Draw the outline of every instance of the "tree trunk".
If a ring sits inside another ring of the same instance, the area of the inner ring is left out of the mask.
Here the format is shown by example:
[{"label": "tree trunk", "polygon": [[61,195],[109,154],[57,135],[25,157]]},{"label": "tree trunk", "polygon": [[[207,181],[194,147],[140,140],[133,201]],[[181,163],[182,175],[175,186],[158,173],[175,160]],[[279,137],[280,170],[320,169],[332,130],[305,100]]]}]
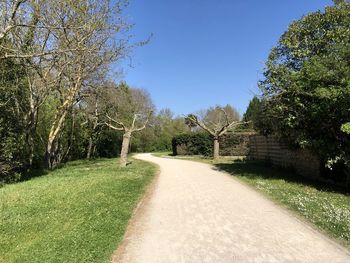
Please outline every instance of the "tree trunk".
[{"label": "tree trunk", "polygon": [[87,155],[87,159],[90,159],[92,155],[93,156],[95,151],[96,145],[94,141],[94,136],[95,138],[97,137],[96,130],[98,126],[98,106],[97,97],[96,95],[95,107],[95,111],[94,116],[95,118],[92,129],[92,132],[90,136],[89,141]]},{"label": "tree trunk", "polygon": [[130,140],[131,136],[131,132],[129,131],[128,131],[123,134],[123,136],[122,147],[120,157],[120,165],[121,167],[125,167],[127,163],[127,157],[129,149]]},{"label": "tree trunk", "polygon": [[62,128],[65,120],[68,113],[68,109],[64,109],[63,113],[61,113],[60,117],[57,113],[55,119],[50,129],[50,131],[47,143],[46,150],[46,164],[48,169],[54,168],[52,161],[52,158],[54,153],[53,148],[53,144],[58,135]]},{"label": "tree trunk", "polygon": [[34,139],[32,133],[29,139],[28,139],[29,155],[28,159],[29,164],[29,168],[31,168],[33,164],[34,154]]},{"label": "tree trunk", "polygon": [[55,115],[53,123],[51,125],[46,148],[46,164],[48,169],[54,168],[53,161],[52,163],[52,158],[54,158],[53,144],[59,134],[60,134],[70,108],[72,107],[74,103],[74,99],[79,90],[81,86],[81,81],[82,77],[81,73],[77,76],[77,80],[74,85],[69,91],[67,96],[65,97],[63,102],[59,109],[57,111]]},{"label": "tree trunk", "polygon": [[214,142],[213,153],[213,159],[215,160],[219,159],[220,156],[219,151],[219,138],[214,138]]},{"label": "tree trunk", "polygon": [[52,151],[53,141],[49,140],[46,146],[45,160],[46,168],[51,169],[53,165],[52,164],[52,158],[51,160]]},{"label": "tree trunk", "polygon": [[90,136],[89,141],[87,152],[87,157],[85,158],[90,159],[91,157],[93,145],[93,141],[92,136]]},{"label": "tree trunk", "polygon": [[38,108],[35,107],[31,97],[30,108],[29,112],[26,118],[28,122],[26,132],[26,141],[29,150],[28,159],[29,168],[31,168],[33,164],[33,163],[35,144],[34,140],[36,133],[38,118]]}]

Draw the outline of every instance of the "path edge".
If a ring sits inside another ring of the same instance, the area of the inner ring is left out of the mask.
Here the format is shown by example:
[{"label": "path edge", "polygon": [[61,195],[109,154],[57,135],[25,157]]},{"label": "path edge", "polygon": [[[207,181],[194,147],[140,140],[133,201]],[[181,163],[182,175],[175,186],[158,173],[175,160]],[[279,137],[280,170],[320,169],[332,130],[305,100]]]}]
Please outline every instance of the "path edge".
[{"label": "path edge", "polygon": [[236,177],[228,172],[224,170],[219,168],[213,164],[200,161],[201,160],[184,159],[178,158],[180,159],[173,158],[166,156],[156,156],[152,154],[153,157],[174,160],[178,160],[198,163],[209,166],[212,169],[223,174],[225,176],[236,182],[249,190],[254,192],[259,195],[266,200],[270,202],[278,209],[283,213],[287,215],[292,217],[311,231],[321,236],[325,240],[330,243],[339,250],[343,252],[350,257],[350,248],[345,241],[340,240],[336,238],[329,233],[325,230],[319,227],[297,212],[297,211],[293,210],[286,205],[270,196],[266,193],[256,188],[252,185],[247,182]]},{"label": "path edge", "polygon": [[[155,163],[142,160],[141,161],[145,162],[150,163],[156,167],[157,169],[153,179],[146,187],[144,191],[142,196],[138,202],[127,225],[123,238],[116,249],[112,254],[110,258],[110,263],[116,263],[121,262],[122,258],[126,251],[126,248],[130,242],[129,238],[133,232],[136,223],[141,215],[142,215],[150,200],[158,183],[159,178],[161,171],[159,165]],[[132,157],[139,160],[141,159],[135,158],[134,156]]]}]

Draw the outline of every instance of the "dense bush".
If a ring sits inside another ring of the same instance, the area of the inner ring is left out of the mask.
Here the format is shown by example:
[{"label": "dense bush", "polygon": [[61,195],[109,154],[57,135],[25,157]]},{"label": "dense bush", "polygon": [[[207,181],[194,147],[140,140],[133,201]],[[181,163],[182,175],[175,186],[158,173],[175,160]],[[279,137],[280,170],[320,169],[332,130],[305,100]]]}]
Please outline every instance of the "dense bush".
[{"label": "dense bush", "polygon": [[[172,144],[173,154],[176,155],[180,154],[181,155],[203,155],[208,156],[212,155],[213,149],[213,141],[209,134],[205,133],[196,133],[192,134],[183,134],[176,136],[172,139]],[[182,147],[183,149],[180,148]]]},{"label": "dense bush", "polygon": [[320,11],[306,15],[301,19],[292,23],[289,28],[281,37],[276,47],[272,49],[266,64],[265,77],[260,83],[260,87],[264,95],[264,101],[262,118],[264,122],[258,123],[259,129],[264,133],[274,133],[300,147],[308,148],[319,155],[329,173],[342,169],[338,167],[349,167],[350,137],[341,128],[350,121],[349,109],[350,104],[350,4],[344,2],[337,5],[326,8],[324,12]]},{"label": "dense bush", "polygon": [[26,85],[24,81],[24,70],[23,65],[12,60],[7,60],[0,63],[0,183],[6,181],[15,181],[19,176],[18,172],[25,168],[26,166],[28,151],[26,145],[27,138],[28,136],[26,124],[24,120],[26,112],[28,111],[28,102],[26,98]]}]

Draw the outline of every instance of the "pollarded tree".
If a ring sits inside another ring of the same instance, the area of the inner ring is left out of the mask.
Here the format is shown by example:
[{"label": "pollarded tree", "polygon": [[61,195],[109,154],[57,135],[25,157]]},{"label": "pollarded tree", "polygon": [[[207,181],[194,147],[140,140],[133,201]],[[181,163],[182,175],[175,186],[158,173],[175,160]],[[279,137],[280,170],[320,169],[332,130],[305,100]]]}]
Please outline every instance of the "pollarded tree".
[{"label": "pollarded tree", "polygon": [[104,93],[106,103],[105,104],[106,108],[104,110],[106,118],[104,124],[113,129],[123,132],[123,138],[120,156],[120,163],[121,167],[125,167],[127,163],[127,155],[129,150],[130,140],[133,132],[137,132],[145,129],[154,111],[154,106],[149,95],[145,90],[133,88],[130,88],[126,83],[122,82],[118,87],[111,85],[108,92]]},{"label": "pollarded tree", "polygon": [[240,116],[237,110],[230,106],[229,104],[224,107],[218,106],[212,107],[196,115],[194,114],[189,114],[186,118],[186,123],[189,124],[198,126],[207,132],[212,136],[214,144],[213,153],[213,158],[217,160],[220,156],[219,151],[220,147],[219,142],[220,137],[229,131],[232,131],[239,126],[245,122],[240,121]]}]

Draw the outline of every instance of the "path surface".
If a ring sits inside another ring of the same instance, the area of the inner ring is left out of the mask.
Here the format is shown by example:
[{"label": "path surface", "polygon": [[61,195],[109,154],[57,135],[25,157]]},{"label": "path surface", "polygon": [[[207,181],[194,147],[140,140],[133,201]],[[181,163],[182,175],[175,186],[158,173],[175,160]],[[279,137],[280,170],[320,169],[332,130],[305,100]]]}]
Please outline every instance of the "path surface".
[{"label": "path surface", "polygon": [[154,189],[137,213],[134,221],[130,226],[124,243],[114,257],[114,262],[135,263],[189,263],[206,262],[210,263],[231,262],[336,262],[343,263],[350,262],[350,253],[346,250],[299,220],[294,216],[265,198],[260,194],[241,183],[236,179],[216,170],[210,165],[188,161],[162,158],[155,157],[149,154],[138,154],[136,158],[156,163],[160,166],[161,172],[155,184]]}]

